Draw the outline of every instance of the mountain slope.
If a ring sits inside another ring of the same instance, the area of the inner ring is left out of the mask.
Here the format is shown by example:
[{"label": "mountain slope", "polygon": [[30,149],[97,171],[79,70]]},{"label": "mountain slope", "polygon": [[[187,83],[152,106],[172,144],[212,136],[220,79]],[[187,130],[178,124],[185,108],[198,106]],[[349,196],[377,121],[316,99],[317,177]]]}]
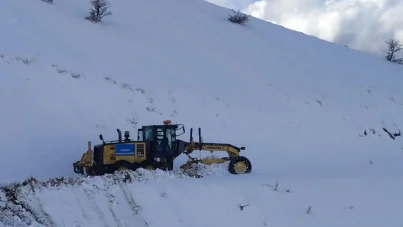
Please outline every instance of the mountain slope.
[{"label": "mountain slope", "polygon": [[[234,195],[225,193],[240,184],[246,184],[239,194],[255,193],[254,202],[264,197],[266,192],[256,188],[268,182],[285,181],[301,192],[283,206],[285,211],[297,205],[304,209],[309,201],[298,202],[301,195],[329,209],[334,201],[323,203],[318,200],[329,197],[336,198],[364,198],[351,204],[346,203],[338,205],[367,207],[361,214],[351,219],[349,213],[335,214],[329,219],[319,214],[312,220],[302,223],[289,223],[286,216],[276,217],[280,226],[330,226],[338,218],[346,218],[342,226],[355,226],[357,220],[367,219],[367,226],[375,226],[388,219],[393,227],[398,217],[396,211],[403,198],[399,195],[403,157],[401,136],[391,139],[387,133],[398,133],[402,126],[403,98],[401,90],[403,68],[380,59],[252,18],[245,26],[230,23],[226,19],[230,10],[199,0],[111,1],[113,15],[106,17],[102,24],[94,24],[84,19],[90,7],[89,2],[80,0],[56,1],[52,4],[36,1],[5,0],[0,3],[0,105],[0,122],[4,164],[0,166],[0,183],[25,180],[30,174],[41,181],[52,177],[73,176],[72,163],[78,160],[86,149],[86,142],[90,140],[96,143],[101,132],[107,140],[116,138],[116,129],[130,130],[133,136],[140,125],[159,124],[166,119],[185,124],[186,129],[201,127],[204,141],[233,143],[247,148],[243,153],[253,163],[253,173],[247,176],[218,176],[195,181],[183,181],[202,202],[212,193],[225,200],[232,200]],[[261,217],[267,217],[276,207],[271,201],[276,195],[271,196],[252,209],[265,210]],[[186,210],[191,205],[178,196],[174,206]],[[201,224],[194,215],[184,226]],[[78,209],[77,204],[67,205],[68,201],[56,201],[61,206],[69,206]],[[195,189],[205,183],[211,185],[201,192]],[[6,206],[5,194],[1,196],[0,208]],[[171,211],[183,221],[183,211]],[[379,183],[385,185],[388,194],[377,188]],[[175,164],[176,168],[187,159],[182,156]],[[203,202],[200,209],[207,210],[212,205]],[[85,190],[80,187],[76,189],[56,188],[54,190]],[[244,217],[246,221],[254,218],[252,213]],[[317,198],[318,191],[324,191],[324,197]],[[371,208],[381,212],[376,218]],[[170,188],[168,179],[161,187]],[[225,207],[219,207],[216,211],[225,213]],[[96,225],[90,219],[85,226]],[[48,196],[48,188],[40,192]],[[382,202],[371,200],[375,195]],[[220,221],[214,224],[219,226],[225,223]],[[182,139],[190,137],[187,132]]]}]

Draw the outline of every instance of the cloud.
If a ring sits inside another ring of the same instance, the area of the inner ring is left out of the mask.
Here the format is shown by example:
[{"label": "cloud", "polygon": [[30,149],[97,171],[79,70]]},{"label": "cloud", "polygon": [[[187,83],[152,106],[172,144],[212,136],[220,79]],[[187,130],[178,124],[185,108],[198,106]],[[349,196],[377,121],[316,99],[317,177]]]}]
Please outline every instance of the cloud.
[{"label": "cloud", "polygon": [[216,4],[217,5],[237,10],[241,10],[247,7],[255,2],[255,0],[205,0],[205,1]]},{"label": "cloud", "polygon": [[281,25],[290,29],[306,33],[328,41],[346,45],[355,49],[380,55],[384,55],[386,48],[385,41],[391,38],[399,39],[403,43],[403,0],[260,0],[256,1],[246,0],[207,0],[224,7],[233,8],[242,7],[244,12],[264,20]]}]

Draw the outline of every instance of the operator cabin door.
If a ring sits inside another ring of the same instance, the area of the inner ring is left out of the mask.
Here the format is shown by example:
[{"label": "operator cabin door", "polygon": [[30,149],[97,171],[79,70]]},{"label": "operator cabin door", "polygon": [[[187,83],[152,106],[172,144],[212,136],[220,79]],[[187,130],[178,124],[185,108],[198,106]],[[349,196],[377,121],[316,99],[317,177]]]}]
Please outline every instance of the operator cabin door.
[{"label": "operator cabin door", "polygon": [[156,154],[158,154],[159,157],[166,157],[167,148],[167,144],[168,142],[165,133],[165,127],[157,127],[156,130],[155,148]]}]

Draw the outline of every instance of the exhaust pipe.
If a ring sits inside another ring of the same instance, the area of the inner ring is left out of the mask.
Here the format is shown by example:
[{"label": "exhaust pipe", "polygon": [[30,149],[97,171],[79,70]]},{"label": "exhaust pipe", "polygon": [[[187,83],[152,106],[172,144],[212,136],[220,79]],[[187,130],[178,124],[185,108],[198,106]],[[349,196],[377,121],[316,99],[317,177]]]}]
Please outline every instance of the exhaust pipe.
[{"label": "exhaust pipe", "polygon": [[117,129],[119,142],[120,144],[122,141],[122,137],[121,130],[119,129]]}]

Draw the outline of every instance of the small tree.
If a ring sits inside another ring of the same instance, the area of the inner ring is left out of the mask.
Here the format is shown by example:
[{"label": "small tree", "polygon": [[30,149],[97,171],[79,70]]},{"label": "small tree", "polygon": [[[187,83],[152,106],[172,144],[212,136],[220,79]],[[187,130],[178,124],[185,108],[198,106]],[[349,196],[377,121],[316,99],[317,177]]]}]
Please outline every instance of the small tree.
[{"label": "small tree", "polygon": [[[229,15],[228,20],[233,23],[243,24],[248,21],[249,21],[249,16],[245,14],[240,12],[239,10],[238,12],[237,12],[233,15]],[[231,11],[235,12],[234,10]]]},{"label": "small tree", "polygon": [[388,47],[388,51],[386,57],[385,55],[386,60],[400,64],[403,64],[403,59],[401,58],[397,58],[395,54],[403,49],[403,45],[401,44],[400,44],[399,40],[391,39],[390,40],[386,42],[386,43]]},{"label": "small tree", "polygon": [[109,2],[106,0],[91,0],[91,3],[93,7],[90,11],[90,15],[85,18],[85,19],[89,20],[94,23],[97,23],[102,21],[103,17],[113,14],[109,11],[108,10],[110,6]]}]

